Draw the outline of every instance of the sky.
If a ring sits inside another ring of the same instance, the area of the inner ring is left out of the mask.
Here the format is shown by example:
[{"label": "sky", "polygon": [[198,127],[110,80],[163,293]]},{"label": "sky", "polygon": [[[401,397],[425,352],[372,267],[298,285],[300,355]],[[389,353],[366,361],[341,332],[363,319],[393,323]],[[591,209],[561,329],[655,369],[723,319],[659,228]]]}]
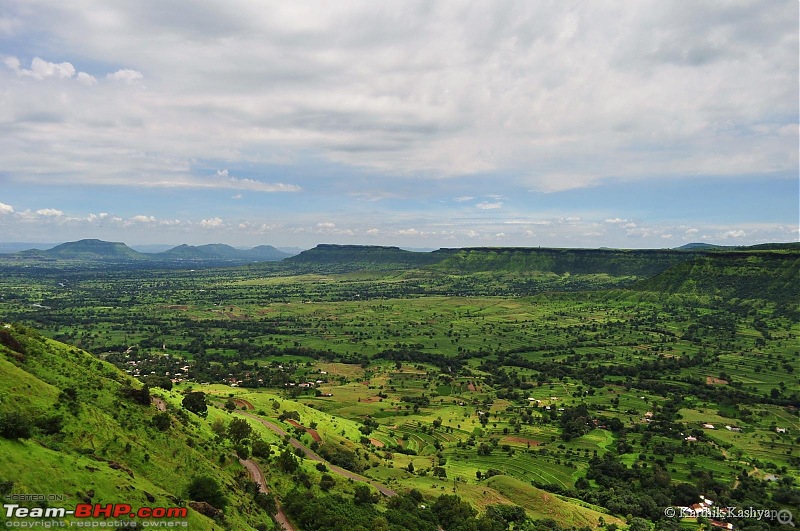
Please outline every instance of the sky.
[{"label": "sky", "polygon": [[390,245],[421,248],[495,246],[665,248],[697,241],[728,245],[799,241],[800,187],[798,183],[799,7],[797,0],[667,1],[356,1],[172,0],[0,0],[0,241],[57,242],[96,238],[133,244],[224,244],[311,247],[319,243]]}]

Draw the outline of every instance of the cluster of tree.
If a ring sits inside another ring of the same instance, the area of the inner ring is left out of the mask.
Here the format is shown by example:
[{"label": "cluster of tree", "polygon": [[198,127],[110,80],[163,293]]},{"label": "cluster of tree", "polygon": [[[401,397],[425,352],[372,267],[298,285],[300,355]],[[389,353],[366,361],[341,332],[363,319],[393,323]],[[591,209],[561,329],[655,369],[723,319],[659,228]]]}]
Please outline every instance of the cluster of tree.
[{"label": "cluster of tree", "polygon": [[364,469],[364,464],[353,451],[341,445],[326,442],[318,446],[317,453],[327,461],[333,464],[354,472],[362,472]]},{"label": "cluster of tree", "polygon": [[[687,506],[698,503],[702,494],[714,500],[718,507],[752,507],[758,509],[782,509],[781,504],[792,505],[800,501],[800,492],[791,476],[782,477],[776,485],[756,478],[743,471],[733,487],[716,479],[712,471],[696,470],[692,473],[691,482],[674,482],[661,461],[644,467],[638,464],[628,467],[610,452],[600,457],[591,458],[585,478],[579,478],[573,489],[566,489],[557,485],[535,485],[549,491],[583,500],[606,508],[615,514],[629,515],[661,523],[668,519],[664,513],[664,507]],[[779,521],[737,519],[735,524],[737,529],[760,528],[779,526]],[[592,488],[589,480],[594,480],[598,487]]]}]

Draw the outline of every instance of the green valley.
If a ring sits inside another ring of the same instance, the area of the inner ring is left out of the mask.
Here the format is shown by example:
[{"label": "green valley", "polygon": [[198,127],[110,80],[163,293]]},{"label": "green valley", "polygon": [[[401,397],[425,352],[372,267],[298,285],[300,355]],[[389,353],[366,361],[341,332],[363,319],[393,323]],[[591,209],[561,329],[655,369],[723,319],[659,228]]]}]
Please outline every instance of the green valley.
[{"label": "green valley", "polygon": [[[44,493],[65,495],[66,505],[123,503],[138,507],[187,507],[184,523],[193,529],[305,529],[538,530],[616,528],[674,530],[732,523],[735,529],[789,528],[787,521],[706,514],[694,507],[712,499],[716,507],[747,507],[800,517],[800,251],[796,245],[644,251],[496,248],[447,249],[422,254],[391,247],[321,246],[280,261],[247,263],[153,261],[127,252],[117,244],[92,246],[112,255],[13,255],[0,259],[0,482],[4,496]],[[172,253],[184,257],[227,250],[205,246]]]}]

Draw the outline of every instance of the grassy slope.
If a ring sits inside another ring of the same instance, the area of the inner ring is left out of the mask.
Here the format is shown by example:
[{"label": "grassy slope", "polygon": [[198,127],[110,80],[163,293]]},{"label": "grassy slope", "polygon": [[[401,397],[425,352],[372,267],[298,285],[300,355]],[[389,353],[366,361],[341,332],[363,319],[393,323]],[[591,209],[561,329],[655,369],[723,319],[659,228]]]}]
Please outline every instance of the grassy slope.
[{"label": "grassy slope", "polygon": [[[65,419],[61,433],[47,436],[38,431],[28,440],[0,440],[0,481],[13,481],[12,493],[46,493],[67,495],[68,501],[63,505],[69,508],[82,501],[87,492],[93,491],[92,503],[128,503],[134,506],[176,506],[175,500],[186,498],[185,489],[194,475],[209,475],[217,479],[231,502],[226,509],[225,523],[238,529],[249,529],[257,523],[268,523],[268,517],[257,511],[240,490],[236,476],[242,472],[238,464],[229,459],[221,466],[218,457],[222,451],[214,443],[206,425],[191,414],[187,421],[173,415],[171,428],[165,432],[158,431],[149,424],[157,412],[155,408],[140,405],[120,396],[118,391],[129,378],[109,364],[95,359],[89,354],[21,329],[12,329],[12,335],[23,345],[24,355],[0,344],[0,413],[21,412],[33,420],[56,414]],[[223,525],[189,509],[190,529],[222,529]],[[73,406],[58,403],[58,394],[68,386],[77,389],[78,399]],[[188,439],[195,441],[191,448],[187,444]],[[148,502],[148,496],[155,497],[155,502]]]},{"label": "grassy slope", "polygon": [[534,487],[510,476],[494,476],[486,481],[486,485],[492,488],[514,503],[526,508],[529,516],[538,519],[552,519],[564,525],[596,527],[601,516],[608,524],[612,523],[623,524],[621,520],[613,516],[583,505],[575,499],[572,503],[562,499],[557,496]]},{"label": "grassy slope", "polygon": [[747,253],[729,252],[709,255],[680,264],[638,285],[643,290],[658,292],[715,295],[727,298],[754,299],[768,299],[780,302],[796,302],[800,297],[800,253],[795,251],[769,252]]}]

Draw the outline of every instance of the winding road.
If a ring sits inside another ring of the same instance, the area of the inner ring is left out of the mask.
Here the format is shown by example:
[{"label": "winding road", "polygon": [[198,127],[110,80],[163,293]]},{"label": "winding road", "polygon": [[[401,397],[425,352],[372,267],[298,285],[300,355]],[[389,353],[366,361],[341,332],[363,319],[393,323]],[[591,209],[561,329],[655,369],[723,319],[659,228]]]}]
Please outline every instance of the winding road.
[{"label": "winding road", "polygon": [[[357,481],[367,483],[371,485],[384,495],[389,497],[398,495],[395,491],[385,486],[378,482],[365,477],[332,464],[327,461],[294,438],[290,438],[289,442],[292,446],[301,450],[307,458],[326,464],[331,471],[343,477]],[[250,418],[260,423],[282,437],[289,434],[280,427],[273,423],[250,413],[240,412],[236,412],[236,414]]]},{"label": "winding road", "polygon": [[[239,461],[249,472],[253,481],[259,485],[259,491],[266,494],[269,493],[263,473],[258,465],[250,459],[244,460],[239,458]],[[273,517],[282,529],[286,531],[296,531],[281,508],[280,504],[276,500],[278,512]]]}]

